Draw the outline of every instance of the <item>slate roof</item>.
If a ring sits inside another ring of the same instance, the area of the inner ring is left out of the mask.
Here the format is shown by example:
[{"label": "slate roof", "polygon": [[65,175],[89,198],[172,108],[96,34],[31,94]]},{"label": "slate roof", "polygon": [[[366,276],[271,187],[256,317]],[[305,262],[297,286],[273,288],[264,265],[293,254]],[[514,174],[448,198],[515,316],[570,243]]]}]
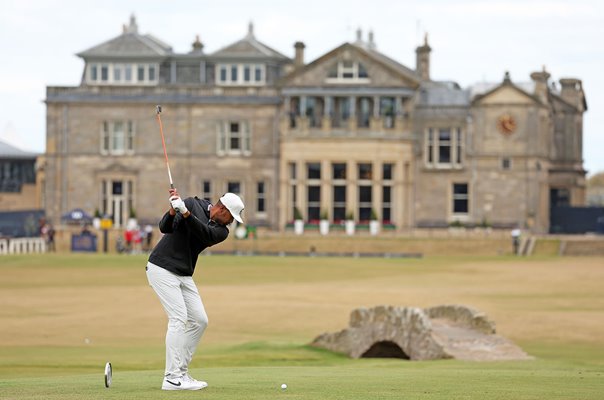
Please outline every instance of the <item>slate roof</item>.
[{"label": "slate roof", "polygon": [[[493,90],[501,85],[501,82],[480,82],[472,85],[463,90],[456,82],[448,81],[431,81],[429,82],[422,82],[420,98],[420,104],[430,106],[469,106],[472,100]],[[513,85],[531,97],[534,92],[535,84],[532,82],[524,82],[514,83]]]},{"label": "slate roof", "polygon": [[467,90],[463,90],[457,83],[450,81],[430,81],[421,83],[420,92],[419,104],[426,106],[469,106],[470,102],[470,92]]},{"label": "slate roof", "polygon": [[163,57],[173,54],[172,47],[159,39],[149,34],[143,35],[139,33],[134,16],[132,16],[128,27],[124,26],[124,32],[120,35],[116,37],[82,52],[76,54],[83,58],[103,58],[114,57],[121,58],[144,57]]},{"label": "slate roof", "polygon": [[0,159],[34,159],[39,155],[36,153],[25,151],[11,145],[4,141],[0,140]]},{"label": "slate roof", "polygon": [[268,58],[277,59],[285,61],[291,61],[291,59],[256,39],[253,32],[253,24],[250,23],[248,33],[244,38],[221,49],[211,54],[212,57],[219,58]]}]

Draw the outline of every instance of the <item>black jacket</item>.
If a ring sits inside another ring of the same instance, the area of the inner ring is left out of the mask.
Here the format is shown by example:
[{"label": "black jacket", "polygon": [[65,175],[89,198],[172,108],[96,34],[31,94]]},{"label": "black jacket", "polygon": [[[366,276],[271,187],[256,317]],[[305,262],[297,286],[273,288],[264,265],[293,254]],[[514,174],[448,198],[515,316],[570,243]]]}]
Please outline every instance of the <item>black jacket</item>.
[{"label": "black jacket", "polygon": [[189,197],[184,200],[185,204],[191,214],[187,219],[178,213],[173,217],[167,211],[159,223],[159,230],[165,234],[160,240],[152,251],[149,257],[149,262],[181,276],[193,276],[198,256],[205,248],[224,241],[227,237],[229,232],[227,227],[210,220],[210,213],[208,208],[211,203],[205,199],[193,198]]}]

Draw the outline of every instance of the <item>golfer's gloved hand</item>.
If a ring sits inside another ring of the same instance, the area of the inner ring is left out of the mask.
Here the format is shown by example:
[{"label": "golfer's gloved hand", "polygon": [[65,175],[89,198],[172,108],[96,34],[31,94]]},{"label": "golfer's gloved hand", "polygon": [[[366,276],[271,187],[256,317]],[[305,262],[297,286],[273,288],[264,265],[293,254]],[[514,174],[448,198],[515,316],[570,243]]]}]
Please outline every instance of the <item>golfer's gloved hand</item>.
[{"label": "golfer's gloved hand", "polygon": [[178,212],[182,214],[184,214],[188,212],[188,210],[184,202],[180,197],[176,196],[172,196],[171,198],[170,196],[170,202],[173,209]]}]

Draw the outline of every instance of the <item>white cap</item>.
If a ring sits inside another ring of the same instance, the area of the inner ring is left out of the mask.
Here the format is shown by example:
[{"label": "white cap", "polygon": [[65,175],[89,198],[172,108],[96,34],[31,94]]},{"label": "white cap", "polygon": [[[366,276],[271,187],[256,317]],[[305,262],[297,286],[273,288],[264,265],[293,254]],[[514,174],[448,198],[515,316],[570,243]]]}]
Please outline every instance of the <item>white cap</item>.
[{"label": "white cap", "polygon": [[240,197],[233,193],[226,193],[220,198],[220,202],[227,208],[235,220],[241,223],[243,223],[240,213],[244,210],[244,204]]}]

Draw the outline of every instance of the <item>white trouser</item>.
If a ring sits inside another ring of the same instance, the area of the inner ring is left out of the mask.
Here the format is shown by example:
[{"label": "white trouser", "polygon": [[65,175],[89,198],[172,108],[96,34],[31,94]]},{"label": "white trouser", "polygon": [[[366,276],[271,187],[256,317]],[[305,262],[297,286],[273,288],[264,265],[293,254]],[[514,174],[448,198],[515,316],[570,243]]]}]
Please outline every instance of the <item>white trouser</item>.
[{"label": "white trouser", "polygon": [[156,293],[168,317],[168,326],[166,336],[166,358],[165,377],[173,379],[183,376],[188,373],[188,366],[199,342],[208,324],[208,318],[198,291],[192,277],[186,276],[180,276],[148,262],[147,267],[147,277],[150,285]]}]

